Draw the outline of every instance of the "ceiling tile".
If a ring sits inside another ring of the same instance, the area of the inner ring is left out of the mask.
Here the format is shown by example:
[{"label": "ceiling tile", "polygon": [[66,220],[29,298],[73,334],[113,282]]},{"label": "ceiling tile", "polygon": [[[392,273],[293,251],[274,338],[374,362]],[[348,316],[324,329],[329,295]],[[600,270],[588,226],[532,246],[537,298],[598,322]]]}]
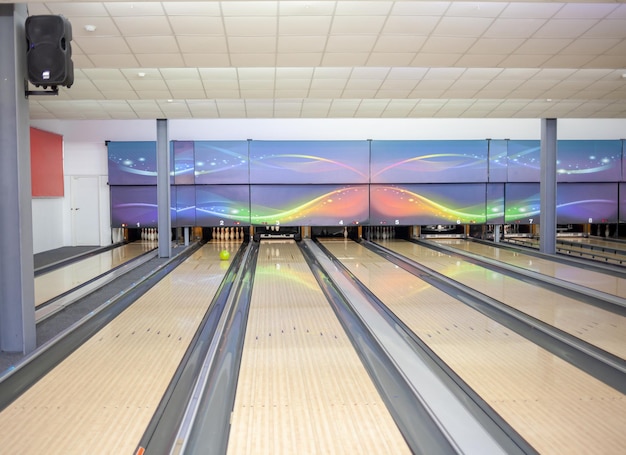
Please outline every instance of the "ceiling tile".
[{"label": "ceiling tile", "polygon": [[279,19],[278,33],[281,35],[311,35],[326,36],[330,30],[331,18],[330,16],[316,16],[312,17],[308,16],[300,16],[290,17],[286,16]]},{"label": "ceiling tile", "polygon": [[180,37],[191,35],[212,36],[224,39],[224,29],[222,21],[220,17],[209,17],[199,15],[201,16],[169,16],[168,21],[174,34]]}]

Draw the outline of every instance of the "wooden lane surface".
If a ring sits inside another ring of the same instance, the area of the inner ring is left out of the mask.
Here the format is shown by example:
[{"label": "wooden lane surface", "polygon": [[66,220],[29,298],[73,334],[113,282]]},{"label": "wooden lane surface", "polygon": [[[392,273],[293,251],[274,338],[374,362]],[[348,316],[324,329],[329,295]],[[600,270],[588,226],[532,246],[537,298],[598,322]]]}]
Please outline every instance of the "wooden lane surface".
[{"label": "wooden lane surface", "polygon": [[[0,452],[5,455],[49,454],[131,454],[135,449],[214,295],[228,266],[228,262],[219,260],[218,253],[224,246],[207,244],[152,288],[129,308],[90,339],[0,414]],[[234,244],[228,248],[234,253],[239,246]]]},{"label": "wooden lane surface", "polygon": [[86,258],[63,267],[35,277],[35,305],[38,306],[92,279],[149,251],[153,250],[156,246],[156,242],[133,242]]},{"label": "wooden lane surface", "polygon": [[341,326],[305,261],[295,242],[262,241],[255,277],[242,361],[232,420],[228,454],[298,454],[363,453],[394,454],[409,453],[408,448]]},{"label": "wooden lane surface", "polygon": [[[493,407],[505,420],[542,454],[622,454],[626,443],[626,396],[613,389],[439,290],[354,242],[340,240],[336,241],[324,241],[324,245],[334,254],[447,364]],[[489,279],[485,277],[481,289],[490,286]]]},{"label": "wooden lane surface", "polygon": [[[559,251],[563,251],[573,256],[577,256],[590,257],[590,255],[595,255],[592,259],[613,264],[623,264],[623,261],[626,261],[626,243],[612,242],[607,240],[603,240],[599,238],[586,238],[574,237],[560,240],[567,243],[557,243],[557,247]],[[603,251],[599,248],[606,248],[620,250],[622,252]],[[584,245],[593,246],[594,248],[587,247]]]},{"label": "wooden lane surface", "polygon": [[569,265],[510,250],[460,239],[441,239],[436,242],[513,265],[522,268],[587,287],[620,297],[626,298],[626,279],[621,278],[585,269],[581,266]]},{"label": "wooden lane surface", "polygon": [[[598,347],[626,360],[626,317],[598,308],[575,299],[563,296],[558,293],[491,270],[447,254],[443,254],[422,246],[401,240],[387,242],[385,246],[412,259],[480,292]],[[584,274],[586,270],[578,269],[578,273]]]},{"label": "wooden lane surface", "polygon": [[611,248],[618,250],[626,251],[626,243],[622,242],[607,240],[602,238],[594,237],[566,237],[566,238],[557,239],[559,240],[586,245],[590,245],[598,247],[602,247]]}]

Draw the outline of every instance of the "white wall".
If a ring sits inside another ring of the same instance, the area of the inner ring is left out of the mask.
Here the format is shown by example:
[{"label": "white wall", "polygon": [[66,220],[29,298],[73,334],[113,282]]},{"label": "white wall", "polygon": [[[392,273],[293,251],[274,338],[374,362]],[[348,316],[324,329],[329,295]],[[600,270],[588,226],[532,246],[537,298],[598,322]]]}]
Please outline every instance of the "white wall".
[{"label": "white wall", "polygon": [[33,233],[33,251],[35,254],[40,252],[58,248],[64,246],[64,231],[63,208],[64,198],[33,198],[32,203]]},{"label": "white wall", "polygon": [[[168,136],[170,140],[337,140],[486,139],[541,139],[541,123],[539,119],[207,119],[187,119],[168,121]],[[100,121],[80,120],[72,121],[50,120],[32,121],[32,126],[64,136],[64,173],[66,177],[91,175],[100,177],[100,207],[101,245],[108,245],[111,241],[109,194],[107,180],[108,171],[106,141],[131,141],[156,140],[156,120],[108,120]],[[61,199],[33,199],[33,229],[35,252],[71,245],[69,189],[67,183],[65,197]],[[557,139],[623,139],[626,135],[626,119],[562,119],[557,122]]]}]

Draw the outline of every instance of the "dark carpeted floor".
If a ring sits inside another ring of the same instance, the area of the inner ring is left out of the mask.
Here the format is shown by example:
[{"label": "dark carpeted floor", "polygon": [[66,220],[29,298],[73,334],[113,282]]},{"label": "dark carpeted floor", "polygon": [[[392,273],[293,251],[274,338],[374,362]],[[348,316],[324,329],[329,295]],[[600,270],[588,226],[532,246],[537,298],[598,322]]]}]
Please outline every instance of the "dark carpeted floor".
[{"label": "dark carpeted floor", "polygon": [[44,267],[82,255],[90,252],[94,252],[102,247],[97,246],[78,246],[74,247],[63,247],[39,253],[34,255],[34,266],[35,270]]}]

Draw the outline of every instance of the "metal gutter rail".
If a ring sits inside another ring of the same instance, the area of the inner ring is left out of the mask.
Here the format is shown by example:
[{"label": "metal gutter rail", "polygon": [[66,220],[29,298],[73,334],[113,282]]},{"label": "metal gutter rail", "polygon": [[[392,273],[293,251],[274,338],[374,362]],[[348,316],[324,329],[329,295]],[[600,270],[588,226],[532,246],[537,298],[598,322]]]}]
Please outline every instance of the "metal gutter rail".
[{"label": "metal gutter rail", "polygon": [[[511,429],[495,422],[462,391],[450,389],[453,385],[445,373],[434,366],[430,356],[411,340],[404,328],[391,318],[380,302],[376,301],[371,294],[366,292],[348,272],[311,240],[303,240],[305,247],[309,251],[306,255],[314,257],[325,271],[324,281],[330,280],[349,303],[350,309],[367,331],[368,340],[361,342],[359,346],[378,344],[394,367],[396,376],[401,377],[412,393],[411,399],[421,405],[445,442],[439,446],[423,445],[416,416],[408,413],[398,424],[414,453],[461,453],[508,454],[537,453],[519,435],[511,433]],[[395,416],[402,413],[402,408],[397,408],[392,412]]]},{"label": "metal gutter rail", "polygon": [[399,254],[374,243],[363,241],[363,245],[388,260],[411,273],[421,278],[499,323],[507,327],[522,336],[623,393],[626,393],[626,361],[584,341],[481,293]]},{"label": "metal gutter rail", "polygon": [[181,425],[197,379],[201,373],[205,357],[218,330],[218,324],[227,305],[230,294],[240,278],[239,271],[245,258],[247,249],[244,245],[237,251],[203,319],[164,395],[156,411],[139,443],[136,453],[146,451],[151,454],[168,454],[175,443],[178,430]]},{"label": "metal gutter rail", "polygon": [[157,257],[158,252],[154,249],[137,257],[83,283],[76,287],[38,306],[35,312],[36,322],[38,323],[53,315],[82,298],[96,291],[112,281],[142,265],[152,259]]},{"label": "metal gutter rail", "polygon": [[[546,275],[502,262],[466,251],[462,251],[429,241],[421,240],[412,242],[437,250],[464,257],[482,264],[486,267],[495,267],[501,271],[504,270],[508,272],[510,276],[513,274],[519,277],[529,278],[538,282],[548,284],[560,289],[565,289],[577,294],[586,298],[586,303],[593,303],[600,306],[592,301],[598,301],[602,304],[609,303],[617,307],[611,311],[616,312],[620,311],[626,315],[626,299],[610,294]],[[390,251],[377,244],[375,245],[387,251]]]},{"label": "metal gutter rail", "polygon": [[243,266],[239,274],[238,280],[230,294],[204,362],[177,435],[175,443],[168,453],[175,454],[209,454],[214,455],[226,453],[230,427],[230,416],[233,408],[242,353],[255,270],[259,247],[258,242],[250,242],[243,261]]},{"label": "metal gutter rail", "polygon": [[0,380],[0,412],[92,336],[127,308],[141,296],[200,247],[199,243],[195,244],[169,260],[157,268],[127,289],[102,304],[97,310],[93,311],[21,360],[16,366],[5,371]]}]

